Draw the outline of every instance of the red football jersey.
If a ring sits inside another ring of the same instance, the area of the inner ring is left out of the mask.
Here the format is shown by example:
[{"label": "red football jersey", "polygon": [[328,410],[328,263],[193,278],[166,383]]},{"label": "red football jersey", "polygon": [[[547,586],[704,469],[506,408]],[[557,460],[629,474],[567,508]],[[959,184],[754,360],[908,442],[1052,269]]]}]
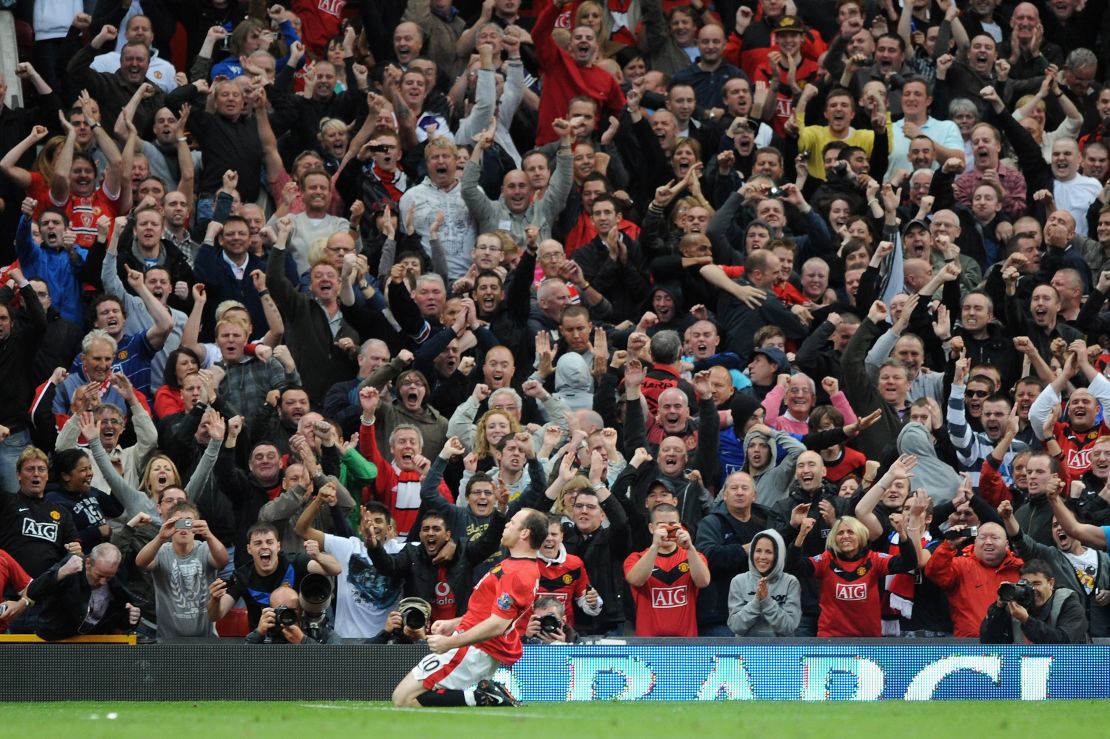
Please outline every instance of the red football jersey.
[{"label": "red football jersey", "polygon": [[[636,618],[636,635],[651,637],[673,636],[694,637],[698,636],[696,612],[697,589],[690,574],[686,551],[680,547],[669,555],[656,557],[656,565],[647,581],[640,587],[630,587],[635,600]],[[624,572],[626,576],[647,550],[630,554],[624,562]],[[706,557],[699,552],[698,556],[706,563]]]},{"label": "red football jersey", "polygon": [[57,204],[49,194],[49,186],[39,173],[32,173],[32,187],[47,193],[46,201],[40,200],[36,210],[36,216],[49,205],[64,209],[69,219],[69,227],[76,235],[76,244],[87,249],[96,244],[97,232],[96,222],[101,215],[107,216],[113,223],[109,230],[109,239],[114,225],[114,218],[118,215],[119,195],[112,199],[102,184],[89,197],[81,197],[71,192],[66,202]]},{"label": "red football jersey", "polygon": [[527,627],[538,588],[540,571],[537,559],[509,557],[503,560],[484,575],[475,587],[470,597],[467,611],[459,625],[459,631],[466,631],[493,615],[512,620],[510,627],[502,634],[474,645],[504,665],[512,665],[522,657],[522,636]]},{"label": "red football jersey", "polygon": [[562,564],[539,561],[540,567],[539,589],[536,596],[549,595],[555,597],[563,604],[566,624],[574,628],[574,602],[583,595],[590,586],[589,578],[582,560],[576,555],[567,554]]},{"label": "red football jersey", "polygon": [[828,551],[810,558],[814,568],[814,577],[820,581],[818,637],[882,637],[881,617],[883,580],[888,574],[892,559],[890,555],[869,551],[865,557],[855,561],[842,561]]}]

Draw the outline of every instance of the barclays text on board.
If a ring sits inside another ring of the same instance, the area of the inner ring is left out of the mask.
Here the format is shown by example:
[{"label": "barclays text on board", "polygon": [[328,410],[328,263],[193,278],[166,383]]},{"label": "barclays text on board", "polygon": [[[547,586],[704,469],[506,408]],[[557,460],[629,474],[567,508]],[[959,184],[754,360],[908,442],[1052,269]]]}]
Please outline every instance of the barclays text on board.
[{"label": "barclays text on board", "polygon": [[1038,700],[1110,697],[1110,646],[981,646],[973,644],[928,645],[916,642],[897,646],[860,645],[748,646],[630,646],[610,645],[526,647],[523,659],[510,671],[502,670],[497,677],[524,701],[648,700],[856,700],[979,700],[1002,699]]}]

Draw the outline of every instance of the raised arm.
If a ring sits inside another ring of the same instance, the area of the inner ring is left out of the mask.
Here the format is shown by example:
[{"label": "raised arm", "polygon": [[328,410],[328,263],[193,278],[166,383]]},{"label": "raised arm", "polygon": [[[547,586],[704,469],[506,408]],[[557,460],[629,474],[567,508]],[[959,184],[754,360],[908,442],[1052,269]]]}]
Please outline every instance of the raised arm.
[{"label": "raised arm", "polygon": [[1108,549],[1108,540],[1105,528],[1079,522],[1059,494],[1058,490],[1049,490],[1048,497],[1054,516],[1065,532],[1085,545],[1104,550]]},{"label": "raised arm", "polygon": [[173,330],[175,326],[173,318],[168,309],[161,301],[152,294],[145,284],[142,273],[125,265],[127,271],[128,283],[135,294],[141,298],[155,324],[146,331],[147,341],[155,352],[159,351],[164,345],[166,340]]},{"label": "raised arm", "polygon": [[[15,185],[22,190],[27,190],[32,184],[31,172],[18,165],[19,161],[29,149],[33,148],[50,133],[45,126],[36,125],[27,136],[6,152],[0,162],[0,173],[7,177]],[[52,195],[53,193],[53,181],[50,182]],[[69,155],[72,162],[72,148]]]}]

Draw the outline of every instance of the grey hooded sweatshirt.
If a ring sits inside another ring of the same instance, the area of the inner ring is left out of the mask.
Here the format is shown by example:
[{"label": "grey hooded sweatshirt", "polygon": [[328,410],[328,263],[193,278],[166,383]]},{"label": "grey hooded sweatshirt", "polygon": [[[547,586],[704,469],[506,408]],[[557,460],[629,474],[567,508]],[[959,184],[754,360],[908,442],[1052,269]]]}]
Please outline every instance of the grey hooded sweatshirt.
[{"label": "grey hooded sweatshirt", "polygon": [[955,496],[962,479],[950,466],[939,459],[936,453],[930,433],[921,423],[912,422],[905,425],[898,435],[897,446],[899,454],[912,454],[917,456],[917,464],[911,473],[911,481],[912,489],[924,488],[935,505],[951,501]]},{"label": "grey hooded sweatshirt", "polygon": [[[745,459],[750,460],[750,456],[747,452],[749,445],[757,438],[766,439],[770,447],[771,463],[759,473],[752,471],[749,461],[745,463],[745,470],[751,474],[756,484],[756,503],[769,508],[787,496],[787,490],[794,478],[796,459],[807,449],[801,441],[784,431],[777,431],[769,438],[764,434],[751,430],[744,438]],[[787,452],[780,458],[779,453],[780,448]]]},{"label": "grey hooded sweatshirt", "polygon": [[772,637],[793,636],[800,622],[802,612],[799,580],[794,576],[784,572],[786,548],[781,535],[773,529],[768,529],[756,534],[752,541],[752,551],[761,538],[769,539],[776,550],[775,564],[767,576],[768,596],[761,601],[755,595],[761,576],[749,562],[749,570],[734,577],[730,586],[728,602],[729,615],[727,623],[730,629],[740,637]]}]

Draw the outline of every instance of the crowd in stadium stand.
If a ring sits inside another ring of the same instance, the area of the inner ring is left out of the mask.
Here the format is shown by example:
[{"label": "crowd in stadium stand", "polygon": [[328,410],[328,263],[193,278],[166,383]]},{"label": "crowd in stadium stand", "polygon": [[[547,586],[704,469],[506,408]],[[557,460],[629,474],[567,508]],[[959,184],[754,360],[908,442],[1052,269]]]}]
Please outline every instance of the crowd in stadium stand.
[{"label": "crowd in stadium stand", "polygon": [[1081,643],[1110,636],[1110,20],[1105,0],[293,0],[16,0],[9,7],[19,59],[0,85],[0,629],[47,639],[130,632],[150,641],[222,635],[254,642],[419,642],[433,623],[463,616],[476,581],[500,566],[505,523],[525,507],[548,515],[537,601],[522,635],[533,644],[615,635],[682,637],[962,637],[994,643]]}]

